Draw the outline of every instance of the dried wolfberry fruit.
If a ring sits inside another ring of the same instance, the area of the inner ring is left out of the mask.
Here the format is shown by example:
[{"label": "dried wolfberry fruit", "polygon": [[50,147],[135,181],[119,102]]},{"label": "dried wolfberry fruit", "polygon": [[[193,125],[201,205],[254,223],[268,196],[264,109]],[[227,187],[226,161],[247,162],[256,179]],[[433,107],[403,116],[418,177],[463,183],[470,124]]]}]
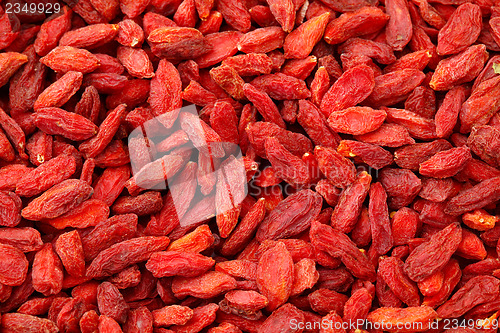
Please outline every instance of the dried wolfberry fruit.
[{"label": "dried wolfberry fruit", "polygon": [[390,165],[393,161],[393,157],[391,153],[384,149],[379,146],[368,143],[352,140],[341,140],[337,148],[337,152],[346,157],[353,157],[356,162],[366,163],[368,165],[376,169],[381,169],[386,166]]},{"label": "dried wolfberry fruit", "polygon": [[94,186],[94,192],[92,198],[99,200],[105,203],[110,207],[122,191],[124,187],[125,183],[130,177],[130,167],[126,166],[120,166],[122,167],[110,168],[106,168]]},{"label": "dried wolfberry fruit", "polygon": [[173,61],[177,61],[203,55],[210,50],[207,46],[206,41],[200,31],[192,28],[184,27],[165,26],[152,30],[149,34],[148,41],[151,46],[152,52],[157,56]]},{"label": "dried wolfberry fruit", "polygon": [[97,303],[99,310],[102,315],[108,316],[112,318],[118,322],[124,324],[127,318],[127,314],[129,307],[118,289],[115,285],[109,282],[105,281],[100,284],[97,290]]},{"label": "dried wolfberry fruit", "polygon": [[117,36],[119,27],[115,24],[109,24],[102,23],[98,24],[94,24],[66,32],[59,41],[59,46],[70,46],[80,48],[92,49],[105,44],[113,40]]},{"label": "dried wolfberry fruit", "polygon": [[322,203],[322,199],[320,195],[310,190],[301,190],[296,193],[291,195],[277,205],[269,214],[259,226],[256,236],[257,240],[262,241],[267,239],[271,239],[275,240],[281,238],[286,238],[301,233],[307,229],[320,212]]},{"label": "dried wolfberry fruit", "polygon": [[500,89],[500,77],[494,77],[479,84],[462,106],[460,110],[460,123],[461,125],[460,130],[463,134],[469,132],[473,127],[488,124],[491,118],[500,108],[491,97],[496,94],[498,89]]},{"label": "dried wolfberry fruit", "polygon": [[112,283],[119,289],[124,289],[137,286],[141,280],[141,273],[137,265],[133,265],[116,274],[107,280]]},{"label": "dried wolfberry fruit", "polygon": [[41,62],[52,69],[57,72],[63,72],[74,71],[84,73],[88,73],[93,71],[99,67],[99,61],[93,54],[86,50],[72,47],[70,46],[58,46],[48,53],[47,55],[40,59]]},{"label": "dried wolfberry fruit", "polygon": [[236,326],[230,323],[226,322],[225,322],[220,325],[216,327],[213,327],[208,330],[208,333],[241,333],[242,331]]},{"label": "dried wolfberry fruit", "polygon": [[462,216],[462,221],[469,227],[476,230],[482,231],[489,230],[495,227],[495,224],[500,221],[500,217],[491,215],[488,212],[482,209],[477,209],[472,212],[466,213]]},{"label": "dried wolfberry fruit", "polygon": [[392,221],[391,219],[392,232],[394,240],[394,245],[400,245],[407,244],[409,240],[413,239],[417,233],[418,230],[421,223],[420,222],[418,213],[410,208],[406,207],[402,207],[397,211],[393,214],[391,213]]},{"label": "dried wolfberry fruit", "polygon": [[332,112],[328,118],[328,125],[336,132],[354,135],[362,135],[374,131],[380,127],[384,121],[387,115],[385,111],[381,110],[375,110],[369,107],[350,107],[343,110]]},{"label": "dried wolfberry fruit", "polygon": [[[52,158],[53,137],[41,131],[37,131],[28,139],[26,147],[27,152],[30,158],[30,161],[33,165],[38,166]],[[11,147],[12,154],[14,152]]]},{"label": "dried wolfberry fruit", "polygon": [[125,111],[126,107],[123,103],[111,111],[104,120],[101,124],[98,131],[96,135],[80,144],[79,147],[80,152],[86,156],[86,158],[93,158],[103,151],[106,147],[111,141],[114,135],[117,131],[125,115]]},{"label": "dried wolfberry fruit", "polygon": [[146,268],[152,272],[155,277],[179,276],[192,277],[200,275],[204,273],[214,265],[215,261],[212,259],[193,252],[167,251],[165,252],[161,252],[153,253],[146,264]]},{"label": "dried wolfberry fruit", "polygon": [[[433,89],[439,91],[448,90],[455,86],[468,82],[475,78],[481,71],[487,59],[488,55],[486,48],[483,44],[471,46],[463,51],[462,52],[440,61],[435,71],[432,76],[429,86]],[[449,75],[453,72],[453,76]]]},{"label": "dried wolfberry fruit", "polygon": [[300,294],[307,289],[311,288],[315,285],[319,278],[319,274],[316,269],[315,262],[313,259],[304,258],[296,263],[294,266],[294,280],[292,289],[291,296],[299,295]]},{"label": "dried wolfberry fruit", "polygon": [[476,89],[479,84],[485,81],[497,76],[495,69],[499,68],[498,67],[498,63],[499,57],[497,56],[493,56],[491,57],[490,57],[487,63],[481,72],[475,80],[474,83],[472,87],[472,92]]},{"label": "dried wolfberry fruit", "polygon": [[147,54],[144,50],[131,47],[127,46],[120,46],[117,50],[117,57],[118,59],[128,72],[129,74],[133,76],[141,79],[146,78],[150,78],[154,77],[153,67]]},{"label": "dried wolfberry fruit", "polygon": [[428,118],[433,118],[436,112],[435,106],[436,102],[435,94],[433,90],[427,87],[419,86],[410,94],[405,102],[405,109],[413,112],[423,117]]},{"label": "dried wolfberry fruit", "polygon": [[468,145],[475,154],[479,156],[482,160],[489,164],[489,165],[496,166],[500,165],[496,147],[498,144],[498,139],[500,136],[500,130],[492,126],[485,125],[473,128],[467,142]]},{"label": "dried wolfberry fruit", "polygon": [[328,22],[330,14],[328,12],[310,19],[303,23],[286,37],[283,47],[285,52],[285,57],[287,58],[302,59],[309,55],[315,45],[321,38]]},{"label": "dried wolfberry fruit", "polygon": [[296,156],[301,157],[306,153],[312,151],[313,146],[309,138],[299,133],[284,130],[275,124],[267,122],[255,122],[249,124],[246,129],[246,133],[248,134],[248,138],[256,154],[263,157],[266,157],[265,146],[266,137],[276,137],[280,143],[290,152]]},{"label": "dried wolfberry fruit", "polygon": [[391,47],[385,43],[378,42],[370,40],[358,38],[351,38],[339,46],[338,53],[345,54],[352,54],[356,55],[365,56],[372,58],[381,64],[390,64],[395,62],[396,58]]},{"label": "dried wolfberry fruit", "polygon": [[451,298],[438,308],[437,312],[440,318],[455,318],[459,317],[472,308],[477,305],[491,301],[497,298],[499,293],[498,289],[500,285],[500,281],[492,276],[476,276],[465,283]]},{"label": "dried wolfberry fruit", "polygon": [[144,40],[144,33],[141,27],[131,19],[125,19],[118,23],[119,30],[116,39],[121,45],[126,46],[134,47],[141,46]]},{"label": "dried wolfberry fruit", "polygon": [[41,332],[54,333],[59,331],[56,325],[53,321],[26,314],[16,313],[6,313],[2,315],[2,327],[3,331],[7,333],[21,332]]},{"label": "dried wolfberry fruit", "polygon": [[[344,314],[344,321],[351,323],[357,322],[359,320],[365,320],[368,314],[372,304],[373,296],[367,288],[362,287],[356,290],[353,289],[351,296],[345,304],[343,312]],[[373,288],[373,284],[371,287]]]},{"label": "dried wolfberry fruit", "polygon": [[[246,32],[250,30],[251,26],[251,18],[250,14],[242,1],[230,1],[224,0],[217,3],[217,9],[222,15],[227,23],[233,28],[242,32]],[[208,16],[208,13],[203,15],[204,16]],[[203,19],[202,15],[199,17]]]},{"label": "dried wolfberry fruit", "polygon": [[25,152],[26,135],[18,123],[12,118],[0,107],[0,124],[11,143],[13,147],[17,151],[21,158],[27,159],[28,157]]},{"label": "dried wolfberry fruit", "polygon": [[117,199],[114,203],[111,209],[114,214],[135,214],[139,216],[146,215],[154,214],[160,211],[162,206],[162,201],[161,194],[156,191],[149,191],[134,197],[128,197],[124,196]]},{"label": "dried wolfberry fruit", "polygon": [[167,327],[173,325],[185,325],[193,316],[193,310],[188,307],[184,306],[176,305],[171,305],[152,311],[151,313],[153,317],[153,323],[154,327],[161,326]]},{"label": "dried wolfberry fruit", "polygon": [[277,138],[271,138],[266,139],[265,143],[266,155],[276,173],[276,176],[295,187],[302,187],[307,186],[310,182],[309,171],[307,165],[300,158],[295,156],[291,153],[279,142]]},{"label": "dried wolfberry fruit", "polygon": [[118,333],[121,329],[119,324],[117,321],[110,317],[105,315],[101,315],[99,316],[98,325],[98,331],[101,332],[116,332]]},{"label": "dried wolfberry fruit", "polygon": [[283,74],[295,77],[302,80],[306,80],[315,68],[318,62],[315,56],[311,55],[302,59],[296,59],[288,60],[284,65],[281,70]]},{"label": "dried wolfberry fruit", "polygon": [[254,31],[249,32],[242,36],[238,43],[238,50],[245,53],[266,53],[274,50],[283,46],[286,34],[281,28],[277,27],[266,27],[253,30]]},{"label": "dried wolfberry fruit", "polygon": [[[236,260],[230,260],[222,262],[216,264],[215,269],[216,270],[232,276],[236,278],[241,278],[252,281],[256,280],[257,267],[257,263],[255,262],[244,259],[238,259]],[[264,249],[260,252],[260,245],[256,255],[261,255],[268,249],[273,247],[277,244],[274,240],[265,242],[266,246],[263,245]],[[270,243],[268,247],[266,243]]]},{"label": "dried wolfberry fruit", "polygon": [[388,124],[384,123],[377,130],[363,135],[355,136],[355,139],[367,143],[376,144],[376,145],[392,147],[399,147],[405,145],[414,144],[415,140],[411,137],[406,128],[400,125],[396,124]]},{"label": "dried wolfberry fruit", "polygon": [[323,98],[330,86],[330,77],[326,67],[320,65],[318,69],[315,73],[314,78],[311,82],[311,100],[316,106],[320,106]]},{"label": "dried wolfberry fruit", "polygon": [[6,53],[1,53],[0,58],[0,69],[2,73],[0,77],[0,87],[6,84],[14,73],[24,64],[28,61],[28,57],[23,54],[15,52],[4,52]]},{"label": "dried wolfberry fruit", "polygon": [[330,148],[317,146],[313,152],[318,160],[319,167],[322,173],[337,187],[344,188],[353,183],[355,179],[355,168],[353,163],[349,160]]},{"label": "dried wolfberry fruit", "polygon": [[0,243],[13,246],[17,248],[23,252],[27,252],[36,251],[40,250],[43,245],[41,238],[40,232],[33,228],[27,227],[21,228],[4,228],[0,229]]},{"label": "dried wolfberry fruit", "polygon": [[32,268],[33,288],[37,291],[45,295],[45,296],[57,294],[61,291],[63,284],[63,267],[59,258],[50,243],[47,243],[35,254]]},{"label": "dried wolfberry fruit", "polygon": [[220,308],[216,305],[218,304],[210,303],[209,304],[197,307],[193,309],[193,315],[189,321],[184,325],[176,325],[169,328],[174,332],[179,333],[199,332],[205,327],[210,325],[215,321],[217,310]]},{"label": "dried wolfberry fruit", "polygon": [[393,63],[385,67],[383,71],[385,73],[387,73],[408,68],[412,68],[417,69],[423,71],[428,64],[431,58],[431,54],[429,50],[419,50],[402,56]]},{"label": "dried wolfberry fruit", "polygon": [[159,64],[154,77],[151,81],[149,101],[153,115],[158,116],[169,112],[173,112],[182,106],[181,95],[181,91],[182,87],[179,75],[177,70],[169,61],[162,59]]},{"label": "dried wolfberry fruit", "polygon": [[263,53],[250,53],[246,54],[242,54],[227,58],[221,63],[231,67],[241,76],[250,76],[262,74],[270,74],[272,70],[272,63],[270,57]]},{"label": "dried wolfberry fruit", "polygon": [[[462,106],[466,99],[466,95],[467,91],[465,87],[461,86],[457,86],[448,91],[441,105],[435,115],[436,132],[437,136],[441,138],[448,137],[451,133],[461,111]],[[467,111],[463,111],[464,115],[467,114]]]},{"label": "dried wolfberry fruit", "polygon": [[3,160],[10,162],[14,160],[15,158],[15,152],[7,137],[4,132],[0,128],[0,158]]},{"label": "dried wolfberry fruit", "polygon": [[428,3],[427,0],[422,0],[418,1],[415,1],[419,8],[419,11],[422,17],[422,19],[430,25],[438,29],[442,29],[443,27],[446,23],[446,21],[435,8]]},{"label": "dried wolfberry fruit", "polygon": [[458,147],[436,153],[435,155],[426,161],[420,164],[419,171],[421,175],[437,178],[445,178],[453,176],[460,171],[472,156],[468,147]]},{"label": "dried wolfberry fruit", "polygon": [[205,41],[207,45],[207,47],[210,51],[194,59],[199,66],[199,68],[205,68],[216,64],[222,61],[226,58],[234,55],[238,51],[237,46],[242,36],[241,32],[231,31],[225,31],[223,32],[218,32],[210,34],[205,37]]},{"label": "dried wolfberry fruit", "polygon": [[[320,323],[329,323],[325,325],[322,325],[321,329],[318,331],[321,333],[345,333],[346,331],[347,330],[342,327],[344,322],[341,317],[337,312],[338,311],[332,311],[316,322]],[[316,323],[314,322],[309,326],[313,327]],[[348,322],[347,319],[345,322]]]},{"label": "dried wolfberry fruit", "polygon": [[468,259],[481,260],[486,258],[487,254],[484,244],[481,239],[476,235],[467,229],[463,229],[462,234],[462,240],[457,249],[456,254],[461,257]]},{"label": "dried wolfberry fruit", "polygon": [[20,198],[14,193],[6,191],[0,191],[0,216],[1,220],[0,225],[8,227],[14,227],[18,225],[21,221],[21,216],[20,211],[22,207],[22,203]]},{"label": "dried wolfberry fruit", "polygon": [[55,243],[55,250],[61,259],[63,265],[67,272],[71,275],[76,277],[80,277],[84,276],[85,272],[85,263],[83,249],[81,240],[78,231],[74,230],[63,234],[58,237]]},{"label": "dried wolfberry fruit", "polygon": [[294,26],[295,20],[295,15],[294,4],[292,0],[281,1],[271,0],[267,0],[271,12],[276,19],[282,27],[285,32],[291,32]]},{"label": "dried wolfberry fruit", "polygon": [[457,223],[453,223],[431,236],[428,242],[423,243],[411,252],[405,263],[404,269],[408,276],[414,281],[419,282],[441,269],[447,264],[451,256],[457,249],[462,239],[462,232],[461,228]]},{"label": "dried wolfberry fruit", "polygon": [[188,295],[204,299],[209,299],[228,291],[236,288],[236,280],[232,277],[221,272],[213,271],[208,272],[196,277],[184,277],[176,276],[172,282],[172,290],[177,298],[182,298]]},{"label": "dried wolfberry fruit", "polygon": [[375,106],[385,105],[386,106],[395,104],[406,99],[408,94],[414,89],[421,84],[425,77],[424,73],[416,69],[407,68],[405,69],[399,70],[375,77],[375,84],[373,90],[366,100],[366,103]]},{"label": "dried wolfberry fruit", "polygon": [[[94,86],[99,93],[106,94],[113,94],[118,92],[123,89],[127,81],[127,77],[120,75],[112,73],[91,73],[87,74],[83,82],[83,86]],[[137,62],[140,64],[140,61]]]},{"label": "dried wolfberry fruit", "polygon": [[67,7],[63,7],[61,15],[53,17],[45,22],[41,25],[40,30],[34,42],[34,47],[37,54],[41,56],[45,56],[51,50],[56,47],[60,39],[71,27],[71,22],[73,11]]},{"label": "dried wolfberry fruit", "polygon": [[379,300],[380,304],[384,307],[389,307],[398,308],[402,307],[402,301],[394,294],[390,288],[385,282],[379,273],[376,280],[376,295]]},{"label": "dried wolfberry fruit", "polygon": [[374,33],[382,29],[389,19],[389,16],[379,9],[375,7],[363,7],[353,12],[344,13],[328,24],[324,35],[325,41],[331,44],[338,44],[343,42],[352,37],[356,37],[367,34]]},{"label": "dried wolfberry fruit", "polygon": [[340,197],[338,204],[336,205],[331,217],[331,225],[335,228],[345,233],[351,232],[357,222],[362,208],[362,204],[367,196],[372,178],[367,172],[360,172],[353,184],[343,191]]},{"label": "dried wolfberry fruit", "polygon": [[44,163],[23,176],[17,184],[16,187],[16,195],[29,197],[38,195],[51,187],[72,176],[76,170],[76,162],[74,157],[70,155],[60,155]]},{"label": "dried wolfberry fruit", "polygon": [[91,196],[93,191],[91,187],[84,181],[73,179],[68,179],[52,187],[46,191],[40,196],[29,203],[22,211],[22,216],[27,219],[34,220],[39,220],[57,217],[65,213],[74,208]]},{"label": "dried wolfberry fruit", "polygon": [[260,326],[256,332],[258,333],[269,332],[278,332],[292,329],[290,323],[304,323],[304,316],[302,312],[298,308],[293,305],[288,303],[280,307],[269,316]]},{"label": "dried wolfberry fruit", "polygon": [[323,314],[327,314],[333,312],[343,315],[344,306],[348,299],[346,295],[341,294],[332,290],[323,288],[319,289],[308,295],[308,299],[312,309],[316,312]]},{"label": "dried wolfberry fruit", "polygon": [[464,190],[454,197],[448,202],[444,211],[447,214],[455,216],[471,211],[475,209],[482,208],[493,202],[497,201],[500,195],[499,191],[500,185],[500,177],[494,177],[496,178],[491,178],[480,183],[471,188]]},{"label": "dried wolfberry fruit", "polygon": [[409,43],[412,36],[412,23],[406,2],[399,0],[391,0],[386,3],[386,12],[389,16],[385,33],[387,42],[394,50],[400,51]]},{"label": "dried wolfberry fruit", "polygon": [[252,86],[267,93],[272,99],[281,100],[289,100],[309,98],[311,96],[306,84],[303,80],[281,73],[274,74],[268,74],[257,77],[250,82]]},{"label": "dried wolfberry fruit", "polygon": [[443,286],[444,278],[444,272],[442,271],[438,271],[418,283],[418,287],[421,293],[425,296],[431,296],[435,295],[440,291]]},{"label": "dried wolfberry fruit", "polygon": [[405,169],[398,169],[386,168],[381,171],[379,178],[380,181],[389,196],[388,204],[391,209],[398,209],[411,203],[422,188],[421,181],[412,171]]},{"label": "dried wolfberry fruit", "polygon": [[233,255],[240,251],[245,244],[249,241],[253,233],[264,218],[265,212],[265,204],[264,199],[259,199],[252,207],[248,213],[236,227],[230,236],[226,240],[223,245],[221,249],[221,253],[225,255]]},{"label": "dried wolfberry fruit", "polygon": [[271,311],[274,310],[286,302],[292,291],[293,277],[293,262],[290,254],[283,243],[278,242],[276,246],[268,250],[260,257],[257,269],[257,279],[256,279],[259,290],[269,301],[269,302],[266,308]]},{"label": "dried wolfberry fruit", "polygon": [[[393,332],[412,332],[416,331],[419,332],[428,330],[436,319],[438,318],[438,314],[431,307],[425,306],[419,307],[397,308],[386,307],[382,307],[371,312],[367,315],[367,320],[373,323],[379,323],[386,330]],[[418,328],[404,329],[395,329],[396,322],[407,327],[416,327]]]},{"label": "dried wolfberry fruit", "polygon": [[155,289],[157,285],[157,280],[149,271],[145,269],[141,269],[141,279],[138,285],[134,287],[124,290],[122,294],[123,294],[125,300],[129,303],[146,299],[152,297],[155,293]]},{"label": "dried wolfberry fruit", "polygon": [[313,221],[310,230],[310,236],[312,245],[336,258],[340,258],[342,261],[353,275],[359,278],[373,281],[375,278],[375,270],[372,264],[368,259],[356,246],[347,235],[326,225]]},{"label": "dried wolfberry fruit", "polygon": [[245,315],[245,317],[250,317],[254,315],[257,317],[259,309],[265,308],[268,303],[267,298],[255,291],[251,290],[233,290],[226,294],[223,301],[221,301],[219,305],[222,311],[227,312],[233,312],[240,313]]},{"label": "dried wolfberry fruit", "polygon": [[386,254],[393,246],[393,238],[389,218],[387,203],[387,195],[381,183],[377,182],[370,186],[369,217],[372,236],[372,247],[380,254]]},{"label": "dried wolfberry fruit", "polygon": [[419,290],[416,284],[407,277],[403,269],[404,262],[399,259],[394,257],[381,257],[379,261],[378,272],[395,295],[402,301],[409,306],[420,306],[420,301]]},{"label": "dried wolfberry fruit", "polygon": [[123,327],[123,331],[130,333],[140,333],[138,332],[153,333],[153,318],[152,314],[150,310],[144,306],[142,306],[136,309],[130,310],[127,316],[127,321]]},{"label": "dried wolfberry fruit", "polygon": [[440,55],[446,55],[458,53],[464,50],[476,41],[479,36],[482,27],[481,12],[480,8],[477,4],[467,3],[459,6],[453,13],[444,26],[440,30],[438,35],[437,52]]},{"label": "dried wolfberry fruit", "polygon": [[452,148],[452,146],[449,142],[445,140],[440,139],[429,142],[412,144],[405,147],[400,148],[395,151],[394,156],[395,161],[398,166],[415,171],[419,169],[420,164],[430,158],[438,152],[441,151],[447,150]]},{"label": "dried wolfberry fruit", "polygon": [[244,99],[245,95],[244,94],[243,86],[245,82],[232,67],[223,64],[223,65],[214,68],[210,71],[210,75],[212,79],[232,97],[237,100]]},{"label": "dried wolfberry fruit", "polygon": [[47,107],[37,111],[35,118],[35,125],[47,134],[56,135],[60,135],[74,141],[83,141],[97,134],[97,127],[88,119],[80,115],[68,112],[56,107]]},{"label": "dried wolfberry fruit", "polygon": [[139,237],[115,244],[104,250],[98,254],[87,269],[86,275],[90,277],[95,277],[108,276],[116,273],[128,266],[148,259],[152,253],[166,249],[169,243],[169,239],[166,237]]},{"label": "dried wolfberry fruit", "polygon": [[373,71],[368,66],[360,65],[346,71],[329,89],[324,96],[321,102],[321,110],[325,117],[329,117],[333,112],[342,110],[354,106],[367,98],[372,92],[375,85]]}]

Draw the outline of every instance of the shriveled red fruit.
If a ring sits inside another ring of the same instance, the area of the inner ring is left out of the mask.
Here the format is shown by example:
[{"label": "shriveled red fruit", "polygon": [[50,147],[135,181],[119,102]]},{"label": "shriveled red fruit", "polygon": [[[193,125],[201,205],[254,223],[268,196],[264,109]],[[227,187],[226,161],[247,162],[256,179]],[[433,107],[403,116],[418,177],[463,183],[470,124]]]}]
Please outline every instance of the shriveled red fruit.
[{"label": "shriveled red fruit", "polygon": [[462,234],[460,226],[458,224],[454,223],[433,235],[429,240],[429,241],[422,244],[415,249],[406,260],[404,268],[408,276],[414,281],[418,282],[429,276],[435,272],[443,268],[448,262],[451,256],[456,250],[462,239]]},{"label": "shriveled red fruit", "polygon": [[286,302],[292,291],[293,275],[293,262],[290,254],[283,243],[278,242],[276,246],[270,249],[263,254],[259,260],[257,271],[257,277],[256,281],[260,292],[269,300],[269,302],[266,308],[271,311],[274,310]]},{"label": "shriveled red fruit", "polygon": [[369,107],[350,107],[341,111],[337,111],[330,114],[328,118],[328,125],[336,132],[355,135],[362,135],[374,131],[380,127],[384,121],[387,115],[385,111],[381,110],[375,110]]},{"label": "shriveled red fruit", "polygon": [[453,13],[444,27],[441,28],[438,35],[437,52],[440,55],[445,55],[454,54],[462,51],[476,41],[479,36],[482,27],[481,16],[481,11],[478,5],[468,3],[459,6]]}]

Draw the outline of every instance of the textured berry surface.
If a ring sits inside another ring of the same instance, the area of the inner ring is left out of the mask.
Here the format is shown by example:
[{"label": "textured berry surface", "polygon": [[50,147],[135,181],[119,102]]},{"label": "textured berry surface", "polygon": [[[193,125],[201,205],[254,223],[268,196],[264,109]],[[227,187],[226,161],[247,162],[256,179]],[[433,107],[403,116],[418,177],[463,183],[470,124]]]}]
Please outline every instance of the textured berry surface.
[{"label": "textured berry surface", "polygon": [[498,1],[453,0],[0,0],[0,332],[251,333],[414,333],[497,333],[500,314],[500,9]]}]

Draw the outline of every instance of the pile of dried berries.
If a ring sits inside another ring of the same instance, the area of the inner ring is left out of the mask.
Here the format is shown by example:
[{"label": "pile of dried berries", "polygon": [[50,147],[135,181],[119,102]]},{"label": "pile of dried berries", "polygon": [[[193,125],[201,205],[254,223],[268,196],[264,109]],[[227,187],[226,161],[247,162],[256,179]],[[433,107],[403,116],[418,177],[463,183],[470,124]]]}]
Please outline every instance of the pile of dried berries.
[{"label": "pile of dried berries", "polygon": [[500,304],[500,164],[500,54],[500,9],[490,0],[264,0],[30,0],[6,0],[0,9],[0,258],[0,311],[2,332],[207,332],[212,333],[337,332],[429,332],[496,333]]}]

